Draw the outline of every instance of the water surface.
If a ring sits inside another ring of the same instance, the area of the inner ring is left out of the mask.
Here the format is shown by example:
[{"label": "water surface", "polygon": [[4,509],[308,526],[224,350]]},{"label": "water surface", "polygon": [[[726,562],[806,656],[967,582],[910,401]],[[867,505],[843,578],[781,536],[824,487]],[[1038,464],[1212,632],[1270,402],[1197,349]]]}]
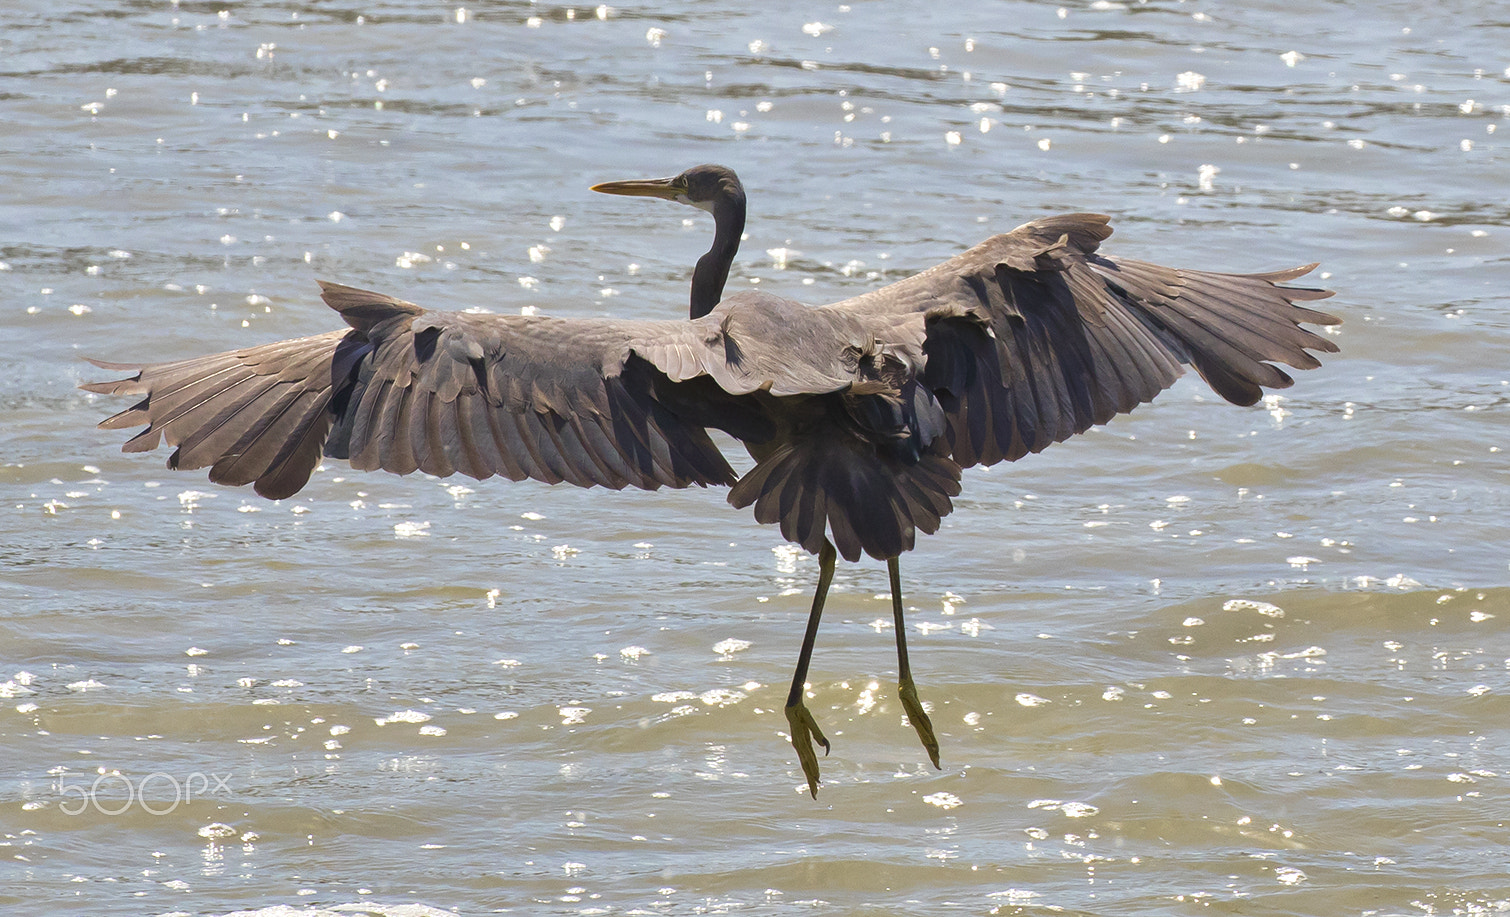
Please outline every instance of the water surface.
[{"label": "water surface", "polygon": [[[0,745],[0,906],[31,914],[302,913],[357,905],[373,913],[686,914],[1472,914],[1508,909],[1510,585],[1507,157],[1510,24],[1490,5],[961,2],[929,14],[894,0],[845,5],[665,3],[616,8],[525,3],[232,3],[18,0],[0,44],[0,307],[9,341],[0,378]],[[75,389],[100,375],[79,358],[170,359],[336,328],[316,294],[316,276],[388,291],[430,306],[649,318],[683,313],[690,270],[712,228],[695,210],[588,193],[599,180],[667,175],[706,160],[735,166],[751,192],[752,218],[731,282],[829,302],[904,276],[1037,215],[1071,209],[1111,213],[1117,254],[1238,272],[1321,260],[1343,352],[1260,406],[1238,410],[1186,379],[1150,407],[1012,466],[972,472],[945,528],[903,559],[914,669],[944,746],[935,772],[900,717],[884,568],[872,561],[840,568],[811,675],[813,709],[835,742],[817,803],[807,798],[780,712],[817,565],[711,491],[632,493],[358,473],[331,461],[296,498],[275,504],[119,450],[123,435],[93,425],[122,405]]]}]

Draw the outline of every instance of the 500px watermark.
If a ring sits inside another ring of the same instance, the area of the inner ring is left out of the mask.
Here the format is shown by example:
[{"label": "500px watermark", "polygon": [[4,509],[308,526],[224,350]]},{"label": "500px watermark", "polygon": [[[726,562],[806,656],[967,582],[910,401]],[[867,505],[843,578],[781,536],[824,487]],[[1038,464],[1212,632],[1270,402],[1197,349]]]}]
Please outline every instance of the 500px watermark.
[{"label": "500px watermark", "polygon": [[154,772],[135,780],[115,771],[98,775],[90,782],[85,776],[60,775],[57,780],[58,793],[65,798],[59,808],[66,815],[81,815],[91,808],[105,816],[123,815],[135,805],[148,814],[159,816],[172,813],[181,805],[191,804],[196,798],[219,795],[228,796],[232,792],[229,784],[232,774],[193,772],[182,778],[164,772]]}]

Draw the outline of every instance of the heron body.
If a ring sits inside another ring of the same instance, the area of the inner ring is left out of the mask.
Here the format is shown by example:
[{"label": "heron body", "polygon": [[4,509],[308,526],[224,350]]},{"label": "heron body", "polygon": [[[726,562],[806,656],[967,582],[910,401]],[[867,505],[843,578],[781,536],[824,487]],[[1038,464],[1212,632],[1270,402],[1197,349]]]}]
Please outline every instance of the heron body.
[{"label": "heron body", "polygon": [[[148,425],[123,447],[130,453],[171,444],[170,468],[209,468],[209,479],[282,499],[301,489],[322,457],[345,458],[355,469],[502,477],[615,488],[730,486],[729,501],[820,557],[819,579],[786,709],[809,790],[816,796],[819,773],[814,743],[829,746],[802,699],[808,665],[837,555],[854,562],[864,553],[888,562],[899,657],[899,699],[936,767],[938,744],[910,674],[897,558],[951,511],[963,467],[1017,460],[1150,400],[1192,365],[1223,398],[1244,406],[1293,381],[1275,362],[1306,369],[1320,365],[1309,351],[1336,352],[1336,345],[1299,324],[1336,325],[1338,318],[1296,304],[1332,295],[1327,291],[1282,285],[1315,267],[1242,275],[1174,269],[1100,254],[1109,218],[1085,213],[1037,219],[906,279],[850,299],[816,308],[760,291],[721,296],[745,220],[745,192],[731,170],[701,165],[670,179],[605,183],[594,190],[678,201],[713,213],[716,240],[694,269],[689,318],[647,321],[437,312],[379,293],[322,282],[323,296],[349,328],[164,364],[95,363],[134,375],[120,381],[85,384],[88,391],[143,399],[100,425],[109,428]],[[756,464],[739,477],[709,436],[719,429],[743,442]]]}]

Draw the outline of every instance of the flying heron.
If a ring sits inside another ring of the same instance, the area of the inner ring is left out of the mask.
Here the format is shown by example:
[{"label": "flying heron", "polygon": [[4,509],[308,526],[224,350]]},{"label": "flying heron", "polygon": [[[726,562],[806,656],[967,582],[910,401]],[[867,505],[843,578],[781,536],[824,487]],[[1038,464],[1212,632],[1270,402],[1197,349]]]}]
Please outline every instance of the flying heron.
[{"label": "flying heron", "polygon": [[[599,192],[672,200],[713,214],[715,241],[692,272],[690,318],[652,321],[437,312],[382,294],[321,281],[323,299],[350,328],[178,361],[152,364],[93,362],[132,377],[81,386],[100,394],[142,396],[142,401],[100,423],[104,429],[149,425],[122,447],[132,453],[172,444],[169,468],[210,468],[209,480],[284,499],[302,489],[322,456],[345,459],[356,469],[537,480],[616,489],[729,485],[729,501],[819,557],[819,576],[785,710],[808,789],[816,797],[820,777],[815,745],[831,746],[803,701],[807,671],[837,556],[856,562],[863,552],[888,564],[898,657],[898,696],[934,767],[939,747],[909,669],[898,557],[949,513],[965,467],[1017,460],[1149,401],[1191,366],[1226,400],[1244,406],[1293,381],[1274,361],[1307,370],[1336,345],[1299,324],[1335,325],[1340,319],[1296,304],[1328,297],[1331,291],[1283,285],[1316,267],[1239,275],[1175,269],[1098,252],[1111,230],[1108,216],[1079,213],[1033,220],[909,278],[818,308],[760,291],[722,295],[746,219],[746,194],[732,169],[704,164],[667,179],[618,181],[593,186]],[[738,477],[707,433],[712,427],[743,442],[756,464]]]}]

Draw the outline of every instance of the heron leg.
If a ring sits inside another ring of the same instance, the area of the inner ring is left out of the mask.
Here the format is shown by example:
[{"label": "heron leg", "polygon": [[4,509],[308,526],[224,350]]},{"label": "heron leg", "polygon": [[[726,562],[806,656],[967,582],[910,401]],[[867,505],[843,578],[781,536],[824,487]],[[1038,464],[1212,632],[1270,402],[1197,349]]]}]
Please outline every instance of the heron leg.
[{"label": "heron leg", "polygon": [[935,768],[940,768],[939,747],[929,718],[918,698],[915,684],[911,675],[906,640],[906,631],[900,583],[899,558],[893,557],[888,559],[888,567],[893,605],[895,631],[899,663],[899,677],[898,682],[899,696],[909,721],[917,733]]},{"label": "heron leg", "polygon": [[815,741],[828,753],[830,744],[804,703],[804,692],[809,665],[826,596],[834,574],[836,559],[836,550],[826,539],[819,553],[820,573],[805,634],[786,705],[785,712],[791,731],[791,741],[797,753],[812,796],[816,798],[819,779],[819,767],[813,745]]}]

